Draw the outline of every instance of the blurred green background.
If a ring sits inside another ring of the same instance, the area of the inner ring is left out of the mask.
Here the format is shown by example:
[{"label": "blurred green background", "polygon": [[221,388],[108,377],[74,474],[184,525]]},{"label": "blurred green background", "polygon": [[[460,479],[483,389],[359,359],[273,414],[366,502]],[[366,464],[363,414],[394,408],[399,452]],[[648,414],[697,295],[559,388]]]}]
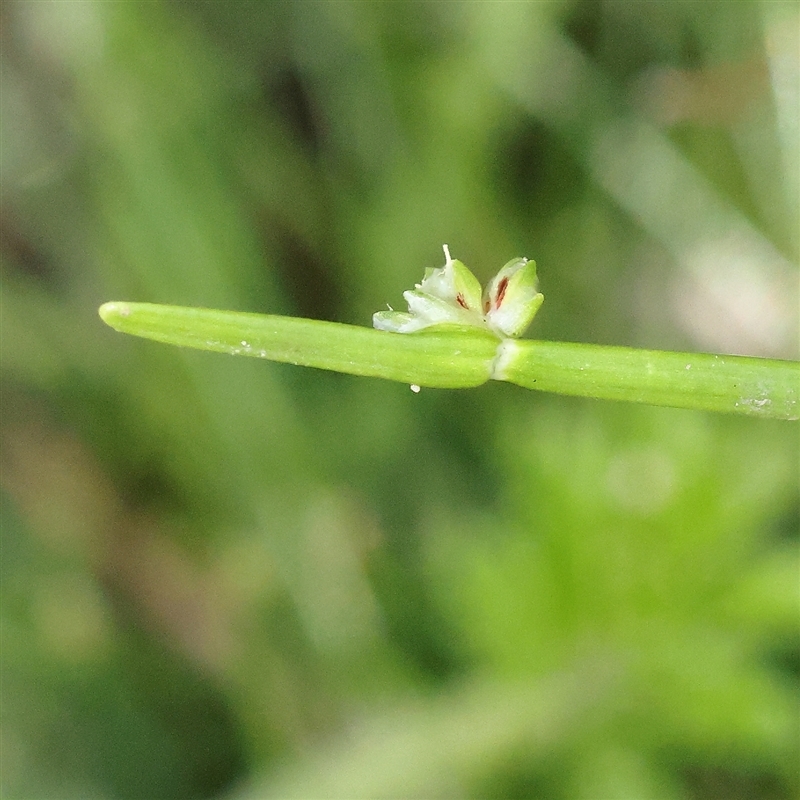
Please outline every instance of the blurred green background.
[{"label": "blurred green background", "polygon": [[797,425],[548,396],[497,383],[468,391],[409,391],[409,386],[173,348],[116,334],[99,322],[96,307],[106,300],[135,300],[307,316],[363,325],[442,260],[443,241],[484,280],[515,255],[536,258],[546,301],[530,334],[540,338],[797,358],[800,159],[800,5],[795,2],[30,2],[2,4],[2,794],[3,798],[588,798],[788,799],[800,792],[800,511]]}]

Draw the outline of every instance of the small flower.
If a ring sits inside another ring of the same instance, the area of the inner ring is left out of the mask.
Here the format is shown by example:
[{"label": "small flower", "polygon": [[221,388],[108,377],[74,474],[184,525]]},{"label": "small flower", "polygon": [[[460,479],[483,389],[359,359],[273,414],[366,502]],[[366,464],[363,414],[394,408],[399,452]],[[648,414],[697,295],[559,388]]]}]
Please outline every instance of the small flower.
[{"label": "small flower", "polygon": [[481,286],[471,271],[461,262],[451,258],[448,247],[443,245],[446,261],[444,267],[427,269],[421,283],[415,285],[415,289],[404,292],[404,298],[408,305],[408,312],[381,311],[372,316],[374,328],[395,332],[408,333],[435,325],[447,324],[484,327],[484,322],[481,307]]},{"label": "small flower", "polygon": [[519,336],[525,331],[541,305],[544,296],[537,292],[536,263],[520,257],[509,261],[489,283],[482,296],[479,281],[461,261],[452,259],[448,246],[443,245],[446,261],[444,267],[426,270],[422,282],[403,294],[408,306],[408,312],[382,311],[373,315],[374,328],[399,333],[411,333],[431,326],[444,324],[488,328],[502,338]]},{"label": "small flower", "polygon": [[503,337],[517,338],[528,328],[544,299],[543,295],[537,289],[536,263],[525,258],[517,258],[508,262],[487,285],[483,298],[485,319],[490,328]]}]

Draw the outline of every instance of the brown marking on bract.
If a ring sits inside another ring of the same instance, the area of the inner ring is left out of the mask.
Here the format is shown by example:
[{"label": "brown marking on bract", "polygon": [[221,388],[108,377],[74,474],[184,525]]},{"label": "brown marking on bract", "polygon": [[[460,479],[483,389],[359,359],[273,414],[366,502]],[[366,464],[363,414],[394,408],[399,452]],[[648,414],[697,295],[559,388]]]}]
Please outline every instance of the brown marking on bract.
[{"label": "brown marking on bract", "polygon": [[498,286],[497,297],[495,307],[499,308],[503,300],[508,286],[509,280],[506,276],[500,282]]},{"label": "brown marking on bract", "polygon": [[456,300],[459,305],[463,308],[465,309],[469,309],[469,307],[465,300],[463,294],[459,292],[456,296]]}]

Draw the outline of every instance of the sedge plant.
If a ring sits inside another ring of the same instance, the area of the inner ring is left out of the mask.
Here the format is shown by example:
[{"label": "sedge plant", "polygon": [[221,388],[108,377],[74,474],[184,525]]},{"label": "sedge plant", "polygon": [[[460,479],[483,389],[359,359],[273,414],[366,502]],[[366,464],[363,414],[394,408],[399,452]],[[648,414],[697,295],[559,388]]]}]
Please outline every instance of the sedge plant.
[{"label": "sedge plant", "polygon": [[489,282],[484,291],[471,271],[460,261],[452,258],[445,244],[445,266],[427,270],[421,283],[403,294],[409,311],[384,310],[373,315],[373,328],[300,318],[132,302],[109,302],[99,308],[101,319],[118,331],[176,345],[404,382],[417,392],[421,387],[466,388],[479,386],[490,380],[506,381],[530,389],[579,396],[789,420],[800,418],[800,362],[739,356],[657,351],[624,347],[520,339],[545,299],[537,287],[536,262],[523,258],[512,259]]}]

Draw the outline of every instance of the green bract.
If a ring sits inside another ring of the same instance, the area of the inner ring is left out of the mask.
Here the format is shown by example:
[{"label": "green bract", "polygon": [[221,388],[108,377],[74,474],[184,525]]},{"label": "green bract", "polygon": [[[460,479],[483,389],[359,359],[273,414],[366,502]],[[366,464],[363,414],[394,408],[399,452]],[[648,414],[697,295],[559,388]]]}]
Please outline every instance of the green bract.
[{"label": "green bract", "polygon": [[482,296],[479,281],[461,261],[452,259],[448,247],[443,245],[446,261],[444,267],[426,269],[422,282],[412,290],[406,291],[403,296],[408,305],[408,312],[382,311],[373,315],[373,324],[375,328],[396,333],[411,333],[432,326],[446,324],[487,328],[502,338],[519,336],[526,330],[544,299],[542,294],[538,293],[535,262],[520,257],[509,261],[489,283]]}]

